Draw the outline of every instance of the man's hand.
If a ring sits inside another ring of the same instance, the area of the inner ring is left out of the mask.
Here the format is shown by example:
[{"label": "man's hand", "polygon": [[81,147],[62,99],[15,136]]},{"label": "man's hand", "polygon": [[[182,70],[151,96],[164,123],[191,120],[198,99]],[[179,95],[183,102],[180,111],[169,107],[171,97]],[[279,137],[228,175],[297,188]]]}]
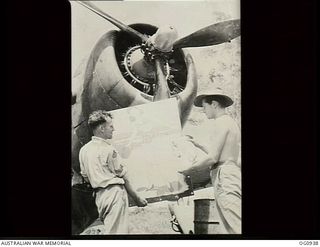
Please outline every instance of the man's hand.
[{"label": "man's hand", "polygon": [[185,176],[190,175],[196,170],[192,167],[189,168],[185,170],[179,171],[177,172],[180,173],[184,175]]},{"label": "man's hand", "polygon": [[194,146],[198,147],[199,146],[198,142],[197,142],[193,139],[188,139],[188,141],[192,143]]},{"label": "man's hand", "polygon": [[207,149],[208,148],[202,145],[191,136],[190,135],[186,135],[187,141],[190,142],[196,147],[200,149],[207,154],[209,153],[209,150]]},{"label": "man's hand", "polygon": [[135,199],[134,199],[138,207],[144,207],[148,205],[146,204],[148,204],[146,199],[142,197],[137,195]]},{"label": "man's hand", "polygon": [[185,135],[185,137],[186,141],[190,142],[194,144],[196,147],[198,144],[197,140],[196,142],[193,136],[189,135]]},{"label": "man's hand", "polygon": [[193,136],[187,134],[183,135],[188,139],[193,139]]}]

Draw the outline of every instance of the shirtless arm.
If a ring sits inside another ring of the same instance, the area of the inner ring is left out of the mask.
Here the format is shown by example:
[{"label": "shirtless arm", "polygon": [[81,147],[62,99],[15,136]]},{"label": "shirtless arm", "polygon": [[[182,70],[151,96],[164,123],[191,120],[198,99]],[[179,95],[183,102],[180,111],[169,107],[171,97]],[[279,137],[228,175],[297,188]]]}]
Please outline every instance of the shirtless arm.
[{"label": "shirtless arm", "polygon": [[209,146],[210,150],[208,150],[207,156],[197,162],[191,167],[181,172],[182,173],[186,175],[191,175],[197,171],[198,170],[208,169],[209,170],[212,166],[213,165],[219,161],[220,155],[228,134],[228,128],[222,123],[218,122],[217,121],[213,127],[212,134],[213,137]]}]

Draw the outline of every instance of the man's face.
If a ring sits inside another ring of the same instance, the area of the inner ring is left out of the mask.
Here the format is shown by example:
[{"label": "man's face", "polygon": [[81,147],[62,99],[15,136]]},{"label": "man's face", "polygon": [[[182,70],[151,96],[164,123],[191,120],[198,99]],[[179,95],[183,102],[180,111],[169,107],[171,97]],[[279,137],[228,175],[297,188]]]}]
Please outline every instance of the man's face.
[{"label": "man's face", "polygon": [[214,117],[214,107],[212,103],[210,104],[206,102],[205,101],[203,98],[202,103],[203,110],[206,115],[208,119],[210,119]]},{"label": "man's face", "polygon": [[103,135],[105,139],[112,139],[113,135],[114,128],[112,120],[110,117],[107,117],[107,121],[104,124],[102,129],[103,131]]}]

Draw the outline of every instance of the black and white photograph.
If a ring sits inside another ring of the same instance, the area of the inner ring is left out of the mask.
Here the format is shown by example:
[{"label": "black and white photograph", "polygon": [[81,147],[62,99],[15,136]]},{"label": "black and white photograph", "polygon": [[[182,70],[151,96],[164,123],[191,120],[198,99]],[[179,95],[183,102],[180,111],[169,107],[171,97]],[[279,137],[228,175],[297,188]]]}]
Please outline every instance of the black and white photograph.
[{"label": "black and white photograph", "polygon": [[203,0],[179,1],[138,0],[92,1],[61,0],[57,1],[7,1],[3,6],[5,19],[4,38],[4,84],[2,88],[3,112],[2,116],[4,144],[1,171],[1,221],[0,246],[42,245],[78,246],[121,245],[184,245],[211,244],[218,246],[264,246],[314,246],[319,244],[319,209],[318,114],[317,25],[316,0],[294,1]]},{"label": "black and white photograph", "polygon": [[71,214],[73,235],[156,234],[179,234],[242,235],[241,118],[241,57],[240,0],[235,0],[219,1],[71,1],[72,67],[72,189]]},{"label": "black and white photograph", "polygon": [[72,235],[133,234],[241,234],[241,106],[240,77],[241,73],[240,28],[240,10],[239,1],[226,1],[198,2],[145,2],[71,1],[72,33]]}]

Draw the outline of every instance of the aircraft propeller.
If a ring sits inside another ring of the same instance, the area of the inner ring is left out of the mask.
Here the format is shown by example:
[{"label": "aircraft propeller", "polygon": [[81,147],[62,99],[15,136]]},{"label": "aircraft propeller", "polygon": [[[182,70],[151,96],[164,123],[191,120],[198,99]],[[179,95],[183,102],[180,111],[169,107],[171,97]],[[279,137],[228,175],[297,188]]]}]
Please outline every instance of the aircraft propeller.
[{"label": "aircraft propeller", "polygon": [[[169,89],[167,83],[172,83],[174,86],[174,80],[170,79],[169,73],[165,73],[164,65],[168,61],[168,57],[173,50],[176,49],[191,47],[200,47],[204,46],[217,45],[225,42],[229,42],[240,35],[240,21],[239,19],[220,22],[210,25],[180,39],[165,39],[170,36],[165,28],[160,27],[154,36],[158,35],[163,37],[157,39],[157,47],[169,47],[169,51],[164,52],[157,48],[150,46],[150,37],[137,31],[129,26],[117,20],[103,11],[93,4],[87,1],[75,1],[77,2],[110,22],[126,33],[141,41],[141,50],[144,55],[141,59],[133,62],[132,68],[138,78],[143,76],[148,82],[148,77],[150,80],[150,75],[146,76],[154,67],[154,74],[152,77],[156,83],[153,85],[158,88],[154,92],[154,101],[165,98],[168,98]],[[154,83],[152,79],[150,83]]]}]

